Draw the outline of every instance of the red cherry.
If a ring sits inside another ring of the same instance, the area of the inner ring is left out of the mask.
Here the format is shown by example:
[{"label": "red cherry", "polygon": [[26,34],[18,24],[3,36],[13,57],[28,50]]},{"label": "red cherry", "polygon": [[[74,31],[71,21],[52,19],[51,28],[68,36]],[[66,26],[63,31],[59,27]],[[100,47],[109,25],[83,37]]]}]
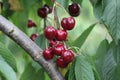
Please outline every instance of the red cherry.
[{"label": "red cherry", "polygon": [[68,63],[72,62],[74,58],[74,53],[73,55],[72,51],[68,50],[64,50],[64,52],[63,50],[61,56],[66,63]]},{"label": "red cherry", "polygon": [[51,7],[50,7],[46,4],[42,7],[46,8],[46,10],[47,14],[51,13],[52,11]]},{"label": "red cherry", "polygon": [[68,64],[66,63],[65,62],[62,57],[58,57],[60,58],[57,58],[56,62],[59,67],[63,68],[67,67]]},{"label": "red cherry", "polygon": [[30,39],[34,41],[38,35],[36,34],[32,34],[30,37]]},{"label": "red cherry", "polygon": [[67,37],[67,33],[66,30],[57,30],[56,33],[56,39],[59,41],[65,41]]},{"label": "red cherry", "polygon": [[61,55],[63,50],[65,50],[65,48],[63,44],[61,43],[57,44],[56,44],[53,49],[53,53],[59,56]]},{"label": "red cherry", "polygon": [[73,4],[69,5],[68,10],[70,15],[76,17],[80,14],[80,8],[79,4],[75,3],[71,3]]},{"label": "red cherry", "polygon": [[57,41],[51,40],[49,40],[49,45],[50,47],[54,47],[57,43]]},{"label": "red cherry", "polygon": [[53,58],[54,54],[52,52],[52,48],[48,47],[50,48],[48,48],[43,51],[43,55],[46,60],[49,60]]},{"label": "red cherry", "polygon": [[27,23],[28,28],[35,27],[36,26],[34,22],[32,20],[28,20],[28,25]]},{"label": "red cherry", "polygon": [[67,18],[63,18],[61,22],[61,26],[62,26],[64,30],[72,30],[74,28],[75,24],[75,19],[73,17],[69,17]]},{"label": "red cherry", "polygon": [[37,11],[38,16],[42,17],[40,18],[45,18],[47,16],[47,12],[45,7],[41,7],[43,8],[39,8]]},{"label": "red cherry", "polygon": [[47,39],[49,40],[53,40],[55,37],[56,33],[56,29],[55,28],[51,26],[47,26],[44,30],[44,34]]}]

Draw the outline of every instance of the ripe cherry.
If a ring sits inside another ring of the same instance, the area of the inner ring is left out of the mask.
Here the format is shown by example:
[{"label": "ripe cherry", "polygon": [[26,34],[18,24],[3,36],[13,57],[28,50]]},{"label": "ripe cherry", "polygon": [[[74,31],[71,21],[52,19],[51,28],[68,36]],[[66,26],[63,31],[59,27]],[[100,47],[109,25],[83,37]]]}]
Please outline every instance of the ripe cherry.
[{"label": "ripe cherry", "polygon": [[67,37],[67,33],[66,30],[57,30],[56,33],[56,39],[59,41],[65,41]]},{"label": "ripe cherry", "polygon": [[36,26],[34,22],[32,20],[28,20],[28,25],[27,23],[28,28],[35,27]]},{"label": "ripe cherry", "polygon": [[73,17],[69,17],[67,18],[63,18],[61,22],[61,26],[62,26],[64,30],[72,30],[74,28],[75,24],[75,19]]},{"label": "ripe cherry", "polygon": [[48,48],[43,51],[43,55],[46,60],[49,60],[53,58],[54,54],[52,52],[52,48],[50,47]]},{"label": "ripe cherry", "polygon": [[50,7],[46,4],[42,7],[46,8],[47,15],[48,14],[52,12],[52,8]]},{"label": "ripe cherry", "polygon": [[57,58],[56,62],[59,67],[64,68],[69,64],[65,63],[65,62],[62,57],[58,57],[60,58]]},{"label": "ripe cherry", "polygon": [[34,41],[38,35],[36,34],[32,34],[30,37],[30,39]]},{"label": "ripe cherry", "polygon": [[57,44],[56,44],[53,49],[53,53],[59,56],[61,56],[63,50],[65,50],[65,48],[63,44],[61,43]]},{"label": "ripe cherry", "polygon": [[53,40],[55,37],[56,33],[56,29],[55,28],[51,26],[47,26],[44,30],[44,34],[47,39],[49,40]]},{"label": "ripe cherry", "polygon": [[45,18],[47,16],[47,12],[45,7],[41,7],[43,8],[39,8],[37,11],[38,16],[42,17],[40,18]]},{"label": "ripe cherry", "polygon": [[49,40],[49,45],[50,47],[54,47],[58,42],[55,40]]},{"label": "ripe cherry", "polygon": [[75,3],[71,3],[73,4],[69,5],[68,10],[69,10],[69,14],[72,16],[77,17],[80,13],[80,8],[79,4]]},{"label": "ripe cherry", "polygon": [[73,55],[72,51],[68,50],[64,50],[64,52],[63,50],[61,56],[66,63],[68,63],[72,62],[74,58],[74,53]]}]

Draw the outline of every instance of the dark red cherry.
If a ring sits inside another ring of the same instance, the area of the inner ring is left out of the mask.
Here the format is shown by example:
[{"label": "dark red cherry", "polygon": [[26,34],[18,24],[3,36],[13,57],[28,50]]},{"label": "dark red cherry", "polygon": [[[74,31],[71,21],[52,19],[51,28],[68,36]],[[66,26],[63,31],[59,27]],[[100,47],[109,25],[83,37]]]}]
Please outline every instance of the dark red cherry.
[{"label": "dark red cherry", "polygon": [[52,52],[52,48],[48,47],[50,48],[48,48],[43,51],[43,55],[46,60],[49,60],[53,58],[54,54]]},{"label": "dark red cherry", "polygon": [[34,41],[37,37],[39,35],[35,34],[32,34],[30,37],[30,39]]},{"label": "dark red cherry", "polygon": [[47,39],[49,40],[53,40],[55,37],[56,33],[56,29],[55,28],[51,26],[47,26],[44,30],[44,34]]},{"label": "dark red cherry", "polygon": [[42,7],[46,8],[47,15],[48,14],[52,12],[52,8],[46,4]]},{"label": "dark red cherry", "polygon": [[62,55],[61,56],[66,63],[69,63],[73,61],[74,57],[74,55],[72,51],[68,50],[64,50],[63,52],[62,50]]},{"label": "dark red cherry", "polygon": [[40,18],[45,18],[47,16],[47,12],[45,7],[41,7],[43,8],[39,8],[37,11],[38,16],[42,17]]},{"label": "dark red cherry", "polygon": [[69,17],[67,18],[63,18],[61,22],[61,25],[64,30],[72,30],[74,28],[75,24],[75,19],[73,17]]},{"label": "dark red cherry", "polygon": [[28,25],[27,23],[28,28],[35,27],[36,26],[34,22],[32,20],[28,20]]},{"label": "dark red cherry", "polygon": [[67,33],[66,30],[57,30],[56,33],[56,39],[59,41],[65,41],[67,37]]},{"label": "dark red cherry", "polygon": [[75,3],[71,3],[73,4],[69,5],[68,10],[70,15],[76,17],[80,14],[80,8],[79,4]]},{"label": "dark red cherry", "polygon": [[49,40],[49,45],[50,47],[54,47],[58,42],[55,40]]},{"label": "dark red cherry", "polygon": [[65,63],[65,62],[62,57],[59,57],[59,59],[58,57],[56,61],[57,65],[58,66],[62,68],[68,67],[66,66],[69,64]]},{"label": "dark red cherry", "polygon": [[63,50],[65,50],[65,48],[63,44],[61,43],[57,44],[56,44],[53,49],[53,53],[56,55],[60,56],[61,55]]}]

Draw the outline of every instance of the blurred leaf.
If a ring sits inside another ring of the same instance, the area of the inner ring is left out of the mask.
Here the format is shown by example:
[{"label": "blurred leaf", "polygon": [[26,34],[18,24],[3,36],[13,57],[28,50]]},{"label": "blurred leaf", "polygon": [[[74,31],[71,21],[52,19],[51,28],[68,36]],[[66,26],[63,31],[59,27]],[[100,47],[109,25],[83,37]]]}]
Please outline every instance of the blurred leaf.
[{"label": "blurred leaf", "polygon": [[75,3],[77,3],[81,5],[83,0],[70,0],[73,1]]},{"label": "blurred leaf", "polygon": [[67,11],[68,7],[70,0],[55,0],[60,4],[61,4]]},{"label": "blurred leaf", "polygon": [[102,70],[104,62],[105,56],[109,47],[109,44],[107,40],[103,40],[100,44],[97,50],[96,55],[96,68],[99,74],[99,76],[102,76],[101,70]]},{"label": "blurred leaf", "polygon": [[44,0],[47,5],[52,6],[52,0]]},{"label": "blurred leaf", "polygon": [[99,0],[98,0],[97,4],[99,1],[99,4],[94,6],[94,14],[98,16],[96,17],[101,20],[99,21],[102,21],[106,26],[108,30],[112,36],[116,43],[117,45],[119,40],[120,40],[120,35],[119,37],[120,33],[120,21],[119,23],[120,19],[120,13],[119,15],[120,11],[120,8],[119,10],[120,6],[119,3],[120,5],[120,0],[101,0],[103,1]]},{"label": "blurred leaf", "polygon": [[22,9],[22,7],[20,3],[20,0],[8,0],[8,1],[10,5],[10,9],[14,11],[21,11]]},{"label": "blurred leaf", "polygon": [[21,76],[20,80],[44,80],[45,76],[44,74],[44,70],[42,68],[37,71],[35,69],[31,64],[30,62],[26,67],[24,71]]},{"label": "blurred leaf", "polygon": [[16,74],[12,68],[7,64],[1,56],[0,57],[0,72],[2,75],[3,76],[8,80],[16,80]]},{"label": "blurred leaf", "polygon": [[92,66],[86,61],[82,55],[80,55],[76,57],[75,68],[75,74],[76,80],[95,80],[94,75],[92,68]]},{"label": "blurred leaf", "polygon": [[8,2],[8,0],[2,0],[3,2],[3,6],[2,15],[7,18],[11,16],[14,12],[11,10],[10,11],[10,6]]},{"label": "blurred leaf", "polygon": [[118,77],[120,74],[119,69],[120,71],[120,62],[119,64],[120,60],[120,45],[116,45],[115,42],[112,42],[110,45],[110,46],[107,52],[103,57],[102,59],[101,57],[101,61],[105,60],[104,61],[102,64],[99,65],[102,65],[100,69],[99,70],[99,74],[102,74],[100,75],[101,79],[102,80],[120,80],[120,78]]},{"label": "blurred leaf", "polygon": [[17,67],[16,60],[14,56],[10,51],[10,50],[6,48],[4,44],[0,43],[0,54],[9,65],[17,72]]},{"label": "blurred leaf", "polygon": [[35,43],[42,49],[45,49],[46,47],[46,39],[42,33],[41,35],[40,35],[35,39]]},{"label": "blurred leaf", "polygon": [[74,47],[75,46],[81,48],[81,46],[82,46],[89,35],[91,31],[92,31],[96,24],[95,22],[94,24],[93,24],[80,35],[76,40],[72,43]]}]

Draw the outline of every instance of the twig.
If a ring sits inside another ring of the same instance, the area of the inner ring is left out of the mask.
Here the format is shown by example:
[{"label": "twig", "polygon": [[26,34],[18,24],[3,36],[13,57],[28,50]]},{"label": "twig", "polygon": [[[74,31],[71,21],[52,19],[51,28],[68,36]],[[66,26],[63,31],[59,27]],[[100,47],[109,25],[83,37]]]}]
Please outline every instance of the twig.
[{"label": "twig", "polygon": [[26,37],[28,36],[20,30],[13,24],[6,19],[0,15],[0,30],[12,39],[18,44],[32,57],[34,61],[38,62],[46,71],[51,79],[54,80],[64,80],[62,76],[57,69],[57,68],[54,62],[52,61],[54,60],[47,61],[44,59],[41,53],[42,53],[42,49],[39,48],[33,41],[28,38],[30,37]]}]

